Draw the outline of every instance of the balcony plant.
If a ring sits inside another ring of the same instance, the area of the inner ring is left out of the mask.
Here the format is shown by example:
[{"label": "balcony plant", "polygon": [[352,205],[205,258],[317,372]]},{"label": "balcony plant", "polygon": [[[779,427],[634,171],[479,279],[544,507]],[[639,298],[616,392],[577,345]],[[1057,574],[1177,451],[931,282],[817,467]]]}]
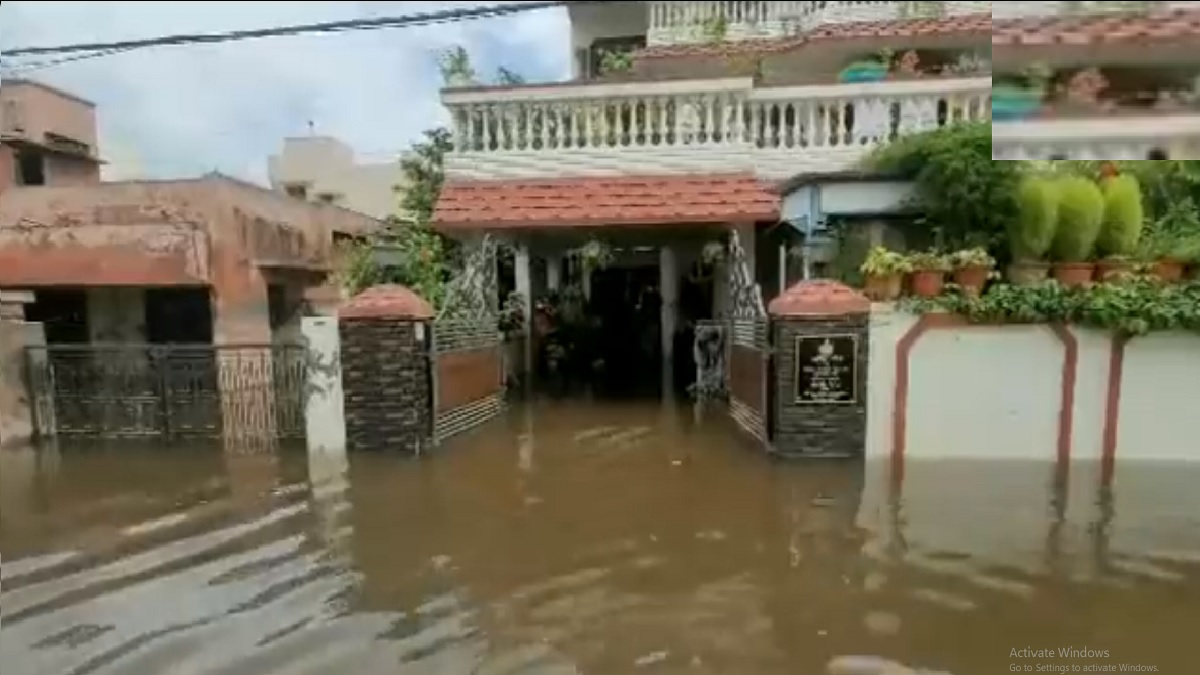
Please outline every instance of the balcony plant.
[{"label": "balcony plant", "polygon": [[1104,199],[1104,215],[1096,246],[1098,251],[1103,257],[1097,262],[1097,278],[1101,281],[1123,278],[1134,272],[1134,262],[1132,258],[1137,252],[1144,225],[1145,217],[1141,187],[1135,176],[1127,175],[1110,175],[1100,180]]},{"label": "balcony plant", "polygon": [[911,270],[909,281],[911,294],[917,297],[928,298],[936,297],[942,293],[946,275],[952,269],[947,256],[935,251],[928,251],[915,253],[908,256],[908,265]]},{"label": "balcony plant", "polygon": [[995,267],[996,261],[984,248],[977,247],[954,252],[950,257],[954,282],[960,289],[964,295],[978,297]]},{"label": "balcony plant", "polygon": [[893,54],[890,49],[884,49],[871,56],[854,61],[845,67],[839,74],[839,82],[846,83],[878,82],[886,79],[891,68]]},{"label": "balcony plant", "polygon": [[439,67],[446,87],[465,87],[475,85],[476,74],[471,64],[469,54],[463,46],[456,46],[443,52],[439,60]]},{"label": "balcony plant", "polygon": [[981,75],[991,75],[992,69],[992,63],[989,57],[983,55],[972,53],[959,55],[954,63],[944,66],[943,73],[959,77]]},{"label": "balcony plant", "polygon": [[1094,251],[1104,218],[1104,197],[1096,183],[1083,176],[1063,176],[1059,180],[1060,199],[1059,206],[1059,222],[1051,249],[1055,257],[1054,276],[1059,282],[1069,287],[1085,286],[1091,281],[1095,266],[1089,261]]},{"label": "balcony plant", "polygon": [[1177,282],[1183,278],[1186,266],[1200,264],[1200,210],[1191,198],[1184,197],[1168,206],[1167,211],[1147,229],[1141,245],[1141,257],[1152,263],[1153,274],[1168,283]]},{"label": "balcony plant", "polygon": [[1026,69],[1018,78],[1011,78],[1009,82],[995,85],[992,90],[992,120],[1005,121],[1015,121],[1029,118],[1041,109],[1052,73],[1045,65],[1037,64]]},{"label": "balcony plant", "polygon": [[878,245],[870,250],[860,269],[865,279],[865,292],[868,297],[877,301],[893,301],[901,295],[903,278],[911,269],[908,259],[903,255]]},{"label": "balcony plant", "polygon": [[1014,284],[1020,286],[1034,285],[1045,280],[1049,272],[1049,265],[1044,259],[1054,240],[1059,218],[1059,194],[1057,183],[1050,177],[1030,174],[1022,179],[1016,190],[1017,216],[1009,222],[1009,244],[1012,260],[1008,270],[1008,278]]},{"label": "balcony plant", "polygon": [[630,72],[633,66],[633,56],[632,52],[625,50],[603,50],[600,55],[599,70],[599,75],[603,77],[610,77]]}]

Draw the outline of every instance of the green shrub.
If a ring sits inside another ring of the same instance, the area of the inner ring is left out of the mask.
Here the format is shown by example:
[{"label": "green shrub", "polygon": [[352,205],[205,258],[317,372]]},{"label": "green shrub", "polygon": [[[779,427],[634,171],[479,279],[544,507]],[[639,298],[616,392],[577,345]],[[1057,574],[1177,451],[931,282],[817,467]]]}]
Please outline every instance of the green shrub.
[{"label": "green shrub", "polygon": [[1010,232],[1010,249],[1015,260],[1039,260],[1045,256],[1054,241],[1059,222],[1060,195],[1057,182],[1042,176],[1031,175],[1023,178],[1017,189],[1017,199],[1018,215],[1011,223]]},{"label": "green shrub", "polygon": [[1067,176],[1059,179],[1058,185],[1060,197],[1059,204],[1059,220],[1052,246],[1052,251],[1056,259],[1065,262],[1083,262],[1089,259],[1094,250],[1104,217],[1104,197],[1099,188],[1093,181],[1077,176]]},{"label": "green shrub", "polygon": [[1126,257],[1134,255],[1138,249],[1138,245],[1143,229],[1145,217],[1141,187],[1136,177],[1126,174],[1109,179],[1103,183],[1104,205],[1104,216],[1100,234],[1096,243],[1098,252],[1104,255]]}]

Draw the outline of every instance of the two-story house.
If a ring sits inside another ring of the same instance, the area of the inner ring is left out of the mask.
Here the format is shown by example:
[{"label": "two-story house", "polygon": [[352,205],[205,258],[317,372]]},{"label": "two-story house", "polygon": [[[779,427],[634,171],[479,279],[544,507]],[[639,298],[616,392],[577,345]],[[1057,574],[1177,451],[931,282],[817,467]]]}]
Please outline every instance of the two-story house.
[{"label": "two-story house", "polygon": [[[697,274],[709,245],[735,233],[750,277],[760,285],[766,301],[797,277],[786,250],[794,237],[811,234],[818,221],[782,224],[778,184],[804,173],[812,184],[842,179],[872,150],[901,136],[962,121],[989,120],[991,2],[689,2],[589,2],[570,7],[573,77],[568,81],[502,86],[457,86],[441,92],[452,119],[454,150],[446,159],[447,180],[434,218],[439,229],[467,236],[489,231],[516,246],[518,291],[535,297],[569,279],[581,280],[588,293],[607,288],[617,304],[636,295],[627,290],[628,279],[647,279],[660,296],[661,354],[669,357],[677,324],[730,314],[729,264],[718,263],[714,274]],[[563,263],[563,253],[593,238],[605,241],[615,253],[608,269],[591,273]]]},{"label": "two-story house", "polygon": [[1200,2],[1068,2],[1046,1],[998,3],[992,9],[995,82],[993,93],[993,156],[997,159],[1200,159]]},{"label": "two-story house", "polygon": [[364,162],[356,158],[354,150],[345,143],[333,137],[312,135],[284,138],[280,152],[268,157],[268,175],[272,188],[298,199],[334,204],[382,221],[393,215],[403,221],[407,219],[398,208],[402,200],[403,176],[397,160],[382,162]]}]

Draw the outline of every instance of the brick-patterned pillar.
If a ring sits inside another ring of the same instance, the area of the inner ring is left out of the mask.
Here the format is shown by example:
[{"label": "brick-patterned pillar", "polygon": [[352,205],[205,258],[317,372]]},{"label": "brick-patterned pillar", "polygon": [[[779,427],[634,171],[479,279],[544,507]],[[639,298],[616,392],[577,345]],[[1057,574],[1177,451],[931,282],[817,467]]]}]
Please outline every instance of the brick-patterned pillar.
[{"label": "brick-patterned pillar", "polygon": [[370,288],[352,299],[338,311],[347,448],[351,451],[362,450],[418,452],[427,444],[431,432],[432,410],[428,352],[429,324],[434,314],[429,304],[407,288],[395,284]]},{"label": "brick-patterned pillar", "polygon": [[775,354],[772,435],[775,451],[783,456],[804,457],[841,457],[862,456],[865,450],[867,419],[867,391],[870,301],[858,291],[833,280],[801,281],[770,303]]}]

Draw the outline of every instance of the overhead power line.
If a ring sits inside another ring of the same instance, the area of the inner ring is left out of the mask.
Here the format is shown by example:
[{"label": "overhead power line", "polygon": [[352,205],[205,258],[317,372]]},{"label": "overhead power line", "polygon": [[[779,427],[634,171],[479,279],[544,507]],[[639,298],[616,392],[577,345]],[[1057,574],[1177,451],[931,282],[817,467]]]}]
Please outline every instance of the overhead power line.
[{"label": "overhead power line", "polygon": [[83,55],[76,58],[88,58],[135,50],[155,47],[221,43],[275,37],[347,32],[451,23],[474,19],[498,17],[538,10],[582,4],[596,4],[594,0],[590,2],[557,1],[508,3],[500,5],[445,10],[401,16],[348,20],[257,29],[207,33],[180,34],[124,41],[83,43],[49,46],[20,47],[3,51],[2,55],[9,58],[14,57],[70,54]]}]

